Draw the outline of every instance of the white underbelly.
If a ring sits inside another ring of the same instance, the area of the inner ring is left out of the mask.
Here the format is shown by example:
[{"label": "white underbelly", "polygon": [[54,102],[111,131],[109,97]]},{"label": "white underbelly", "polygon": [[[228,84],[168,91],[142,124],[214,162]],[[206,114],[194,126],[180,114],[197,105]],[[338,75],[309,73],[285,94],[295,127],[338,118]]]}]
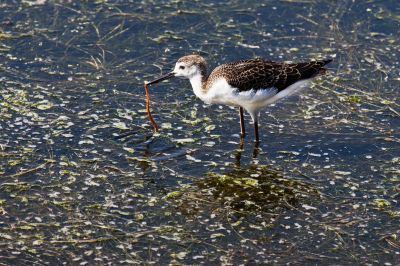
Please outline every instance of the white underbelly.
[{"label": "white underbelly", "polygon": [[207,103],[231,105],[234,106],[241,106],[248,110],[253,109],[260,109],[269,105],[281,99],[289,96],[309,86],[310,79],[298,81],[287,88],[278,93],[278,90],[275,88],[269,88],[256,90],[252,90],[240,92],[236,89],[232,87],[223,79],[222,79],[214,83],[207,95],[206,99],[202,99]]},{"label": "white underbelly", "polygon": [[227,93],[219,95],[217,94],[213,99],[213,103],[223,104],[237,106],[241,106],[245,107],[251,105],[263,106],[270,99],[275,95],[276,95],[277,89],[273,88],[259,90],[258,91],[252,90],[241,92],[237,91],[236,89],[232,89]]}]

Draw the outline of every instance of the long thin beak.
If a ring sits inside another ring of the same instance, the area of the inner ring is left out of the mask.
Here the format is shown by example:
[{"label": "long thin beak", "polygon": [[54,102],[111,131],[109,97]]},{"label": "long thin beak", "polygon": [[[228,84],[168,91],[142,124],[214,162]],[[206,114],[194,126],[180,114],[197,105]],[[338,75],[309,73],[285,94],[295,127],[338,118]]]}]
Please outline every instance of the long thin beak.
[{"label": "long thin beak", "polygon": [[167,79],[171,78],[175,76],[174,72],[169,72],[169,73],[159,78],[149,82],[147,82],[147,85],[149,85],[157,83]]}]

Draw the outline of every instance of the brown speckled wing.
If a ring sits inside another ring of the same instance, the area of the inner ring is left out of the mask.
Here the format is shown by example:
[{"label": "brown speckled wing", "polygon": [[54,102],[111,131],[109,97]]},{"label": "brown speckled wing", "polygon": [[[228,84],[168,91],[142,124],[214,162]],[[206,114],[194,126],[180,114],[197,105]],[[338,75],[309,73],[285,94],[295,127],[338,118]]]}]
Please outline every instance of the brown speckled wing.
[{"label": "brown speckled wing", "polygon": [[227,80],[230,85],[236,88],[240,91],[267,89],[273,87],[281,91],[298,81],[305,79],[311,78],[319,74],[323,66],[332,61],[331,60],[313,61],[305,63],[288,64],[282,63],[278,63],[261,59],[240,61],[223,65],[215,69],[213,79],[223,75]]}]

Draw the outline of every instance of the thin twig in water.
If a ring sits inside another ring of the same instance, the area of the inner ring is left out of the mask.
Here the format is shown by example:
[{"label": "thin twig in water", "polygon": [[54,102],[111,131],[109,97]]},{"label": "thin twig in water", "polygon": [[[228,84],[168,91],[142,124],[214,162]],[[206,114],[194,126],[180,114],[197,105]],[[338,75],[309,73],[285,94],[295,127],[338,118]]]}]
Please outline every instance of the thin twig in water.
[{"label": "thin twig in water", "polygon": [[44,169],[44,167],[48,164],[53,162],[49,161],[46,161],[46,162],[34,168],[23,171],[20,172],[12,175],[6,176],[9,178],[13,178],[23,176],[27,174],[35,172],[39,170]]}]

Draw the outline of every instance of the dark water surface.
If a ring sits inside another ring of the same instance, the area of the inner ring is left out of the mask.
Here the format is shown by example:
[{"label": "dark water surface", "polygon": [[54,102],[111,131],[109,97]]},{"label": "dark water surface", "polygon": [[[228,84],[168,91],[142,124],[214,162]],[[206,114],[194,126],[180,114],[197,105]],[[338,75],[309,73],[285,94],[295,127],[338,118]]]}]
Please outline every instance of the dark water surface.
[{"label": "dark water surface", "polygon": [[[243,264],[396,265],[400,264],[400,98],[400,6],[397,1],[303,0],[270,1],[0,1],[0,263],[13,265],[70,264],[78,265],[93,264]],[[239,144],[238,110],[224,106],[207,106],[194,96],[188,81],[174,80],[152,87],[153,113],[162,130],[153,137],[145,111],[143,82],[170,70],[178,57],[195,52],[202,54],[212,68],[222,63],[245,58],[262,57],[274,60],[302,61],[315,58],[334,57],[329,74],[315,81],[312,88],[273,106],[261,114],[261,145],[254,148],[250,117],[246,114],[246,123],[249,133],[243,146]]]}]

